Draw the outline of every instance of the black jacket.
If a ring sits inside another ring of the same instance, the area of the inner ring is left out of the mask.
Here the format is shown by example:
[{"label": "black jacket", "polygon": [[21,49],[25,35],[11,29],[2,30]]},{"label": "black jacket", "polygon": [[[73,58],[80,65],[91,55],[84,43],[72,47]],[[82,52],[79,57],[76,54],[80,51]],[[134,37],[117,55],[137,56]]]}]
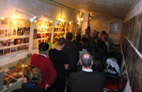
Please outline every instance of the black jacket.
[{"label": "black jacket", "polygon": [[66,41],[66,43],[62,50],[63,50],[64,53],[67,54],[69,67],[69,70],[76,70],[77,68],[77,63],[79,59],[79,52],[76,45],[74,45],[76,44],[70,41]]},{"label": "black jacket", "polygon": [[68,83],[71,89],[71,92],[102,92],[105,85],[106,77],[104,73],[96,72],[88,72],[80,71],[82,72],[72,73],[70,76],[69,81]]}]

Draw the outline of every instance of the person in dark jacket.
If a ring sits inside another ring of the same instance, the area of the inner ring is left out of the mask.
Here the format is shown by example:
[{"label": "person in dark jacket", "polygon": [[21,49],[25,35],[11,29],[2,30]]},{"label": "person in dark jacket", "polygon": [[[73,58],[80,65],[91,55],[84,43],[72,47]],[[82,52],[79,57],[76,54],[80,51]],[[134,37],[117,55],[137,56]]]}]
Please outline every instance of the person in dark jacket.
[{"label": "person in dark jacket", "polygon": [[57,77],[54,83],[51,88],[52,88],[52,91],[50,92],[64,92],[66,81],[66,70],[68,67],[67,60],[68,62],[67,56],[62,50],[63,46],[64,48],[65,43],[65,39],[63,38],[59,38],[57,47],[55,49],[51,49],[49,52],[49,57],[52,61],[56,70],[57,74]]},{"label": "person in dark jacket", "polygon": [[69,69],[68,67],[69,74],[72,72],[76,72],[77,68],[77,63],[79,59],[79,53],[76,45],[74,45],[76,44],[72,42],[72,37],[73,37],[72,33],[68,32],[66,35],[66,41],[65,45],[62,50],[67,56],[68,58]]},{"label": "person in dark jacket", "polygon": [[68,82],[71,89],[71,92],[102,92],[105,85],[105,76],[102,76],[102,73],[101,73],[97,71],[92,72],[94,71],[91,68],[93,64],[93,57],[88,53],[84,53],[81,57],[81,61],[80,61],[82,66],[82,70],[81,72],[73,73],[70,75],[69,82]]},{"label": "person in dark jacket", "polygon": [[22,87],[23,88],[14,90],[11,92],[44,92],[42,89],[37,86],[37,84],[39,84],[42,80],[41,73],[39,69],[34,66],[30,65],[29,66],[25,68],[23,72],[24,76],[24,84],[23,82]]},{"label": "person in dark jacket", "polygon": [[[78,71],[77,70],[77,65],[79,58],[79,53],[76,45],[74,45],[76,44],[72,42],[72,37],[73,37],[72,33],[68,32],[66,35],[66,41],[65,45],[62,50],[67,56],[68,60],[68,62],[67,62],[69,65],[67,72],[67,81],[70,75],[70,73]],[[70,89],[67,84],[67,92],[70,92]]]}]

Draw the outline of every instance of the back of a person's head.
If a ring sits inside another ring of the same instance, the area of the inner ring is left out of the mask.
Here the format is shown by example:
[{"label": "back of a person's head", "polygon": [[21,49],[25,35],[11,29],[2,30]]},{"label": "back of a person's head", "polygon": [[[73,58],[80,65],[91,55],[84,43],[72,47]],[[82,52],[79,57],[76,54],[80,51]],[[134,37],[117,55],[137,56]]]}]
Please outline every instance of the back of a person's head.
[{"label": "back of a person's head", "polygon": [[46,51],[50,48],[49,47],[48,43],[40,43],[39,46],[39,51]]},{"label": "back of a person's head", "polygon": [[29,67],[25,67],[23,72],[24,76],[27,80],[28,83],[37,84],[39,84],[42,80],[42,76],[40,71],[37,67],[30,65],[27,66]]},{"label": "back of a person's head", "polygon": [[81,55],[81,61],[83,66],[87,68],[90,67],[93,60],[93,57],[88,53],[83,53],[85,54]]},{"label": "back of a person's head", "polygon": [[84,49],[88,49],[89,45],[88,42],[84,42],[82,48]]},{"label": "back of a person's head", "polygon": [[72,40],[73,35],[71,34],[73,33],[69,32],[66,34],[66,40],[70,40],[68,41]]},{"label": "back of a person's head", "polygon": [[93,70],[96,71],[100,72],[104,70],[106,66],[104,65],[106,65],[105,62],[104,62],[99,58],[94,58],[94,63]]},{"label": "back of a person's head", "polygon": [[102,34],[107,34],[106,31],[102,30],[104,31],[101,31]]},{"label": "back of a person's head", "polygon": [[63,38],[59,38],[58,41],[58,45],[60,46],[64,45],[66,41],[65,38],[61,37]]},{"label": "back of a person's head", "polygon": [[81,40],[81,35],[79,33],[76,37],[76,40],[79,41]]}]

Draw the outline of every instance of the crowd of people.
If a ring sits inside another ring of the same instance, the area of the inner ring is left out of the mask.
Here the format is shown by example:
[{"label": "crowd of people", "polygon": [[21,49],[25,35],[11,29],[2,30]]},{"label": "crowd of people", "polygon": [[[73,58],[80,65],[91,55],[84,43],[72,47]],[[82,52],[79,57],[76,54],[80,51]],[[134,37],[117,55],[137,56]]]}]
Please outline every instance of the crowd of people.
[{"label": "crowd of people", "polygon": [[120,68],[119,68],[121,64],[121,53],[113,49],[113,43],[108,34],[104,31],[103,30],[100,34],[98,31],[94,30],[91,35],[89,35],[87,30],[86,29],[86,34],[82,36],[79,34],[77,34],[76,39],[72,40],[74,36],[69,31],[66,35],[66,39],[64,38],[59,38],[57,47],[49,50],[49,45],[46,43],[40,43],[39,46],[39,54],[33,54],[31,58],[30,65],[26,68],[23,70],[25,71],[24,75],[26,80],[23,84],[21,89],[17,89],[12,92],[102,92],[106,84],[107,77],[106,74],[120,76]]}]

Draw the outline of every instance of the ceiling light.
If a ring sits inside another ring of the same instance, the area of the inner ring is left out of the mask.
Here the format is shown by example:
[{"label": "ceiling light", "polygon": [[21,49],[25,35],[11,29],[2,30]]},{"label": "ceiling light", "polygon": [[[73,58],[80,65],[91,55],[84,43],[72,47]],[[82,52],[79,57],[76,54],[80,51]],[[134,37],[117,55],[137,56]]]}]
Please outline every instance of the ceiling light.
[{"label": "ceiling light", "polygon": [[5,19],[5,17],[1,17],[0,19],[3,20]]},{"label": "ceiling light", "polygon": [[32,23],[39,17],[36,16],[32,16],[34,17],[30,18],[30,20]]}]

